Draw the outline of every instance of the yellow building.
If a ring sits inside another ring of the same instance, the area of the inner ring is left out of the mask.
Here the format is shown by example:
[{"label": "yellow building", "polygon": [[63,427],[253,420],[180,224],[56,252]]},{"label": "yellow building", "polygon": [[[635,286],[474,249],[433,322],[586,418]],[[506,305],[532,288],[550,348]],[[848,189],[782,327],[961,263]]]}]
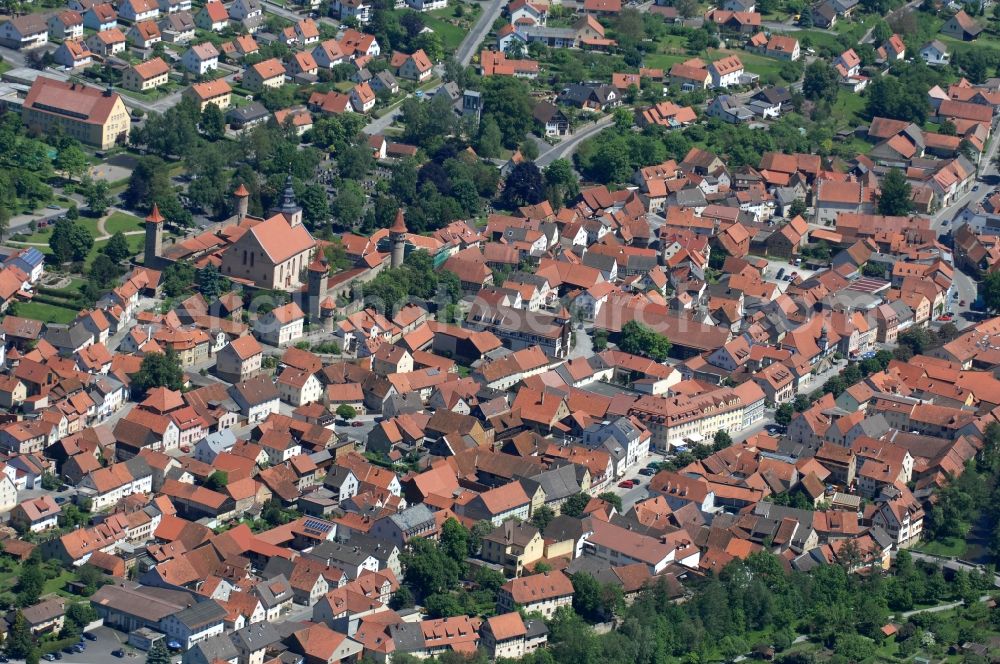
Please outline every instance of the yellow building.
[{"label": "yellow building", "polygon": [[192,85],[184,94],[198,103],[199,110],[203,110],[210,103],[218,106],[220,110],[225,110],[230,106],[232,90],[228,83],[223,78]]},{"label": "yellow building", "polygon": [[544,542],[538,530],[533,526],[512,519],[503,523],[482,539],[482,558],[486,561],[503,566],[505,572],[510,576],[520,576],[526,567],[541,559],[544,552]]},{"label": "yellow building", "polygon": [[22,121],[30,130],[49,134],[57,129],[85,144],[104,149],[110,148],[118,141],[127,139],[131,124],[128,110],[119,95],[109,90],[104,91],[77,83],[62,82],[40,76],[34,82],[23,104]]},{"label": "yellow building", "polygon": [[122,85],[127,89],[138,91],[144,91],[154,89],[167,83],[170,68],[162,58],[158,57],[130,67],[123,74]]},{"label": "yellow building", "polygon": [[285,85],[286,75],[286,70],[282,62],[275,57],[265,61],[257,63],[245,70],[243,83],[246,88],[255,91],[262,91],[268,88],[277,88]]}]

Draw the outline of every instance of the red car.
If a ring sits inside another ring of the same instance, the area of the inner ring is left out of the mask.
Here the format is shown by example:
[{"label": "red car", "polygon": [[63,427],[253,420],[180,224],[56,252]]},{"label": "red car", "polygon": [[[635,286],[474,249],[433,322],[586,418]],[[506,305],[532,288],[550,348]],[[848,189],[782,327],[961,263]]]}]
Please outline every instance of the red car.
[{"label": "red car", "polygon": [[363,426],[363,422],[357,421],[355,421],[351,423],[352,428],[353,427],[361,427]]},{"label": "red car", "polygon": [[635,483],[631,480],[624,480],[617,485],[621,488],[626,488],[628,489],[633,488],[634,484]]},{"label": "red car", "polygon": [[181,446],[180,447],[181,451],[185,453],[190,453],[192,448],[188,445],[183,445]]}]

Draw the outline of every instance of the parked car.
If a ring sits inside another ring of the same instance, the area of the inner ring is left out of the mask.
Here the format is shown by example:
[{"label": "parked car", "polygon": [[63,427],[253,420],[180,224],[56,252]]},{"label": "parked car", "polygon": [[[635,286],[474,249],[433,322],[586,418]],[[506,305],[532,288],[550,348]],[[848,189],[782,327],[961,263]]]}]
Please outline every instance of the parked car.
[{"label": "parked car", "polygon": [[783,267],[779,269],[777,273],[776,276],[777,279],[782,279],[785,273],[785,268]]},{"label": "parked car", "polygon": [[350,423],[352,427],[361,427],[365,424],[364,423],[359,421],[354,421]]},{"label": "parked car", "polygon": [[645,476],[651,476],[655,475],[657,471],[653,469],[649,468],[643,468],[638,471],[639,474]]},{"label": "parked car", "polygon": [[626,488],[630,489],[634,486],[634,482],[631,480],[624,480],[618,484],[618,487],[622,488]]},{"label": "parked car", "polygon": [[82,635],[83,638],[90,641],[97,641],[98,637],[97,636],[93,634],[88,632],[84,632]]},{"label": "parked car", "polygon": [[125,657],[125,653],[123,649],[119,649],[112,651],[112,655],[117,658],[123,658]]},{"label": "parked car", "polygon": [[190,453],[192,448],[188,445],[181,445],[180,448],[182,452],[186,453]]}]

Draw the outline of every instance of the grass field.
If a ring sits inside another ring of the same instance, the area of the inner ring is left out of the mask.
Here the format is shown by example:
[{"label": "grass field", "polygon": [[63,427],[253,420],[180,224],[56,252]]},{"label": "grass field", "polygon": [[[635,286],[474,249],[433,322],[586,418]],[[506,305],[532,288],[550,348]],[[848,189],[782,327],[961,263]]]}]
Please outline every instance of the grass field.
[{"label": "grass field", "polygon": [[22,302],[17,304],[17,314],[20,316],[40,320],[47,323],[68,324],[74,320],[78,312],[74,309],[35,302]]},{"label": "grass field", "polygon": [[816,29],[812,30],[800,30],[794,34],[799,38],[801,43],[807,44],[813,48],[826,47],[832,50],[840,50],[841,46],[836,33]]},{"label": "grass field", "polygon": [[686,53],[658,53],[646,56],[644,61],[646,67],[668,70],[673,65],[695,57],[699,57],[707,62],[716,60],[729,55],[737,55],[743,63],[747,72],[755,73],[763,77],[772,74],[777,77],[783,62],[775,59],[735,49],[709,49],[707,55],[692,56]]},{"label": "grass field", "polygon": [[967,546],[965,540],[958,538],[949,538],[945,540],[921,542],[914,550],[931,555],[935,555],[949,557],[960,557],[965,553]]},{"label": "grass field", "polygon": [[[44,228],[40,228],[34,233],[26,237],[18,238],[18,240],[30,243],[36,243],[47,244],[49,243],[54,225],[50,225]],[[97,219],[80,216],[77,220],[77,223],[81,224],[89,230],[94,237],[98,237],[97,228]],[[40,247],[41,251],[46,251]]]},{"label": "grass field", "polygon": [[[144,235],[134,235],[125,237],[130,250],[133,254],[137,254],[143,249],[144,241]],[[108,240],[105,240],[96,242],[91,250],[88,254],[85,260],[85,270],[89,269],[90,266],[103,247],[107,244]]]},{"label": "grass field", "polygon": [[672,65],[686,60],[693,56],[678,54],[666,54],[656,53],[658,54],[647,55],[644,59],[645,67],[662,69],[668,71]]},{"label": "grass field", "polygon": [[[440,38],[446,54],[456,50],[481,12],[481,7],[476,3],[466,3],[458,2],[444,8],[420,14],[425,26],[433,30]],[[456,13],[461,6],[461,17]],[[453,21],[459,22],[456,26]]]},{"label": "grass field", "polygon": [[144,221],[138,217],[122,212],[116,211],[109,216],[105,222],[105,229],[110,236],[119,231],[124,232],[135,231],[144,229]]},{"label": "grass field", "polygon": [[463,28],[454,25],[445,20],[429,15],[422,16],[425,25],[436,33],[440,38],[443,46],[446,53],[455,51],[461,43],[465,36],[466,32]]},{"label": "grass field", "polygon": [[846,89],[840,89],[835,103],[832,108],[832,113],[833,117],[846,126],[853,127],[864,122],[863,114],[866,104],[865,98]]}]

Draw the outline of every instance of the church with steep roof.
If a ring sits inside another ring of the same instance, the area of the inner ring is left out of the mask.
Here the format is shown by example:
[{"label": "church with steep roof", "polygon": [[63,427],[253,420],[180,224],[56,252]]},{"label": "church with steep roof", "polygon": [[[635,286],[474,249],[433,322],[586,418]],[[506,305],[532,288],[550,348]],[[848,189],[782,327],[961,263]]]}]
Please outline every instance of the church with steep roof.
[{"label": "church with steep roof", "polygon": [[287,180],[281,204],[271,210],[267,218],[254,217],[247,213],[249,192],[242,184],[233,194],[237,212],[221,230],[207,231],[163,248],[162,235],[164,220],[156,209],[146,221],[145,265],[159,269],[175,262],[186,261],[199,268],[214,264],[225,277],[249,287],[294,292],[302,289],[306,272],[316,250],[317,242],[302,222],[302,208],[296,203],[290,175]]}]

